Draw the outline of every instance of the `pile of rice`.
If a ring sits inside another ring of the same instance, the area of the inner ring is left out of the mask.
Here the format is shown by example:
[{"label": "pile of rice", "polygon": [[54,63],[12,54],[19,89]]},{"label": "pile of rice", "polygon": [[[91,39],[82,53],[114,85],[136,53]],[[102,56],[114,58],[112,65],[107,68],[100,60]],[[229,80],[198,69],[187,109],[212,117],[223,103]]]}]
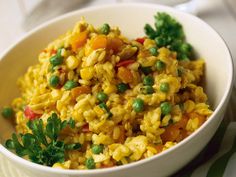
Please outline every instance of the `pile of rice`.
[{"label": "pile of rice", "polygon": [[[156,57],[149,52],[150,47],[156,47],[155,41],[144,37],[143,42],[128,39],[123,36],[118,28],[111,28],[108,34],[101,34],[100,28],[96,29],[82,19],[74,28],[51,43],[39,55],[38,64],[30,67],[24,76],[19,79],[18,84],[22,95],[15,99],[12,104],[16,113],[16,132],[21,133],[30,132],[26,124],[29,120],[24,113],[25,108],[30,109],[46,123],[48,118],[54,111],[63,120],[75,119],[76,129],[65,129],[60,136],[66,142],[83,144],[82,150],[75,150],[66,152],[67,156],[65,163],[55,163],[53,167],[69,169],[86,169],[85,161],[89,158],[93,158],[97,168],[110,167],[129,163],[153,156],[173,146],[185,138],[201,126],[212,113],[207,102],[207,96],[199,84],[203,75],[204,63],[203,59],[178,61],[176,58],[177,54],[166,48],[159,48]],[[152,68],[150,75],[154,78],[153,88],[155,93],[149,94],[143,93],[143,79],[146,75],[140,70],[140,66]],[[52,68],[50,58],[56,54],[60,48],[63,59],[63,63]],[[110,114],[100,106],[97,97],[98,92],[104,92],[108,97],[105,102]],[[133,101],[137,98],[141,98],[144,103],[144,109],[139,112],[133,110]],[[160,106],[164,102],[170,102],[172,110],[167,116],[162,114]],[[59,86],[55,87],[50,87],[49,80],[52,75],[60,77]],[[94,155],[90,148],[94,145],[103,145],[103,152]],[[129,88],[123,93],[118,92],[117,87],[118,83],[126,83]],[[71,89],[65,89],[64,85],[69,79],[76,82],[77,86]],[[165,68],[159,72],[154,66],[157,61],[165,62]],[[169,84],[169,92],[162,92],[159,85],[164,82]],[[133,78],[123,78],[118,74],[121,70],[125,70]],[[133,59],[135,62],[122,66],[116,66],[122,61]],[[77,87],[84,88],[84,92],[75,91]],[[98,39],[103,41],[99,44],[95,44]]]}]

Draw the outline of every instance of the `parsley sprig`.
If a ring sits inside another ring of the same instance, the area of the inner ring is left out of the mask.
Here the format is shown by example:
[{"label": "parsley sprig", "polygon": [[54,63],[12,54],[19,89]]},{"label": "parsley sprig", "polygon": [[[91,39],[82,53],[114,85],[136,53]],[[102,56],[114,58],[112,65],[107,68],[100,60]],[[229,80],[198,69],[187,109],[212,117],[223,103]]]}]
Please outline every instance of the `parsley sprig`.
[{"label": "parsley sprig", "polygon": [[63,121],[63,123],[56,113],[52,113],[50,117],[47,119],[47,123],[45,127],[44,127],[42,119],[30,120],[27,124],[28,128],[33,132],[31,133],[22,134],[18,135],[14,133],[12,135],[12,139],[8,139],[5,144],[8,149],[15,151],[17,155],[21,156],[27,156],[31,161],[36,163],[45,165],[50,166],[57,162],[65,162],[65,150],[77,150],[81,149],[81,143],[66,144],[58,139],[60,133],[67,125],[71,128],[75,128],[75,123],[72,118],[68,121]]},{"label": "parsley sprig", "polygon": [[188,43],[185,40],[185,35],[181,24],[173,18],[168,14],[163,12],[159,12],[154,16],[155,20],[155,24],[154,22],[155,29],[149,24],[145,24],[144,30],[146,34],[150,39],[154,39],[158,47],[167,47],[171,49],[172,50],[177,52],[177,58],[180,60],[190,59],[190,58],[192,54],[192,46]]}]

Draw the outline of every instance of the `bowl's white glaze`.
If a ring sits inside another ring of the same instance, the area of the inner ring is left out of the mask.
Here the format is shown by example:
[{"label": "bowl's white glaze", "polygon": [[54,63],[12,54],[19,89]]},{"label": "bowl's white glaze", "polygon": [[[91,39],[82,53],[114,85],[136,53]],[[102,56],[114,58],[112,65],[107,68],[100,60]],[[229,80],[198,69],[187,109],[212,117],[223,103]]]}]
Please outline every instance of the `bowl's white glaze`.
[{"label": "bowl's white glaze", "polygon": [[[208,25],[196,17],[180,12],[168,7],[150,4],[130,4],[123,4],[94,7],[73,12],[60,17],[45,24],[35,29],[20,40],[11,47],[1,56],[0,65],[0,79],[1,83],[0,90],[0,107],[9,104],[12,99],[18,94],[16,86],[16,79],[25,72],[27,67],[37,62],[37,56],[42,49],[51,41],[71,28],[83,15],[89,23],[99,26],[105,22],[113,26],[119,26],[123,34],[131,38],[136,38],[144,35],[143,28],[146,23],[153,24],[154,20],[153,16],[158,11],[165,11],[178,20],[183,25],[187,38],[188,42],[192,44],[198,56],[204,57],[206,64],[206,71],[205,75],[206,91],[209,97],[209,102],[214,110],[213,114],[206,123],[190,136],[172,148],[156,156],[130,164],[113,168],[93,170],[68,170],[56,169],[35,164],[21,158],[9,151],[2,145],[0,145],[0,151],[16,165],[23,169],[31,176],[58,177],[78,176],[83,177],[89,177],[93,176],[100,177],[116,177],[120,176],[125,177],[142,177],[146,175],[150,177],[163,176],[167,176],[173,173],[185,165],[198,154],[214,134],[221,121],[230,96],[232,86],[233,74],[233,66],[231,57],[228,49],[221,37]],[[12,126],[4,119],[0,118],[0,139],[2,144],[10,135],[13,130]]]}]

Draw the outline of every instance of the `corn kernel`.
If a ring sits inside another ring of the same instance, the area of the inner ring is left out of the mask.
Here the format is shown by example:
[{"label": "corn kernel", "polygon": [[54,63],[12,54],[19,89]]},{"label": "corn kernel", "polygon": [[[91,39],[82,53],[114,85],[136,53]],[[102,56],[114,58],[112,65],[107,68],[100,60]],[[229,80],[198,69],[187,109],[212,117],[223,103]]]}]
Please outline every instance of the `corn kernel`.
[{"label": "corn kernel", "polygon": [[87,67],[80,70],[81,79],[82,78],[84,80],[89,80],[93,78],[94,72],[94,68],[92,67]]},{"label": "corn kernel", "polygon": [[120,136],[120,130],[119,126],[116,126],[113,131],[113,139],[117,140]]},{"label": "corn kernel", "polygon": [[71,162],[69,159],[68,161],[61,163],[55,163],[53,166],[53,168],[58,168],[65,169],[69,169],[70,167]]},{"label": "corn kernel", "polygon": [[194,132],[192,131],[195,131],[198,127],[199,123],[199,119],[196,117],[190,119],[189,120],[186,126],[186,130]]},{"label": "corn kernel", "polygon": [[56,168],[64,169],[63,165],[60,163],[56,163],[51,167]]},{"label": "corn kernel", "polygon": [[74,56],[69,56],[66,60],[66,64],[68,68],[72,70],[78,67],[79,63],[79,60]]},{"label": "corn kernel", "polygon": [[100,117],[105,113],[103,109],[98,106],[95,106],[93,110],[94,110],[98,117]]},{"label": "corn kernel", "polygon": [[115,85],[110,85],[104,88],[104,93],[108,94],[113,93],[117,91],[117,89]]},{"label": "corn kernel", "polygon": [[53,89],[51,92],[52,99],[56,101],[59,100],[62,94],[61,94],[60,90],[56,89]]}]

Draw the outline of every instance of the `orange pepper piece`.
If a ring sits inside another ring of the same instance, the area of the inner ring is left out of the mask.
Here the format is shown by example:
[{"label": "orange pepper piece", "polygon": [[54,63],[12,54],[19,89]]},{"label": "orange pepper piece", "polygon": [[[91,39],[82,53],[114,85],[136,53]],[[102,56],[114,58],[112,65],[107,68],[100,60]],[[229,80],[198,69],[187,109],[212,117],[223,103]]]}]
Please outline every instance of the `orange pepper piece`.
[{"label": "orange pepper piece", "polygon": [[161,144],[159,145],[158,145],[155,147],[157,151],[157,153],[163,152],[162,151],[164,146]]},{"label": "orange pepper piece", "polygon": [[131,83],[133,80],[133,76],[131,72],[128,68],[123,67],[119,67],[118,70],[118,71],[117,75],[119,79],[121,79],[122,82],[127,83]]},{"label": "orange pepper piece", "polygon": [[87,94],[91,93],[91,88],[88,86],[78,86],[80,87],[76,87],[71,90],[71,94],[74,99],[76,99],[79,95],[83,94]]},{"label": "orange pepper piece", "polygon": [[177,126],[173,125],[171,125],[166,128],[164,133],[162,135],[161,133],[161,138],[163,141],[164,142],[170,141],[174,141],[178,138],[180,134],[180,130]]},{"label": "orange pepper piece", "polygon": [[120,135],[117,141],[118,143],[122,143],[123,144],[124,143],[126,139],[125,130],[123,126],[119,126],[120,130]]},{"label": "orange pepper piece", "polygon": [[121,39],[117,38],[108,38],[108,41],[107,48],[113,50],[114,52],[118,52],[120,47],[123,45],[123,41]]},{"label": "orange pepper piece", "polygon": [[92,40],[91,44],[91,48],[95,50],[101,48],[106,48],[107,46],[107,37],[103,35],[99,35],[97,36]]},{"label": "orange pepper piece", "polygon": [[74,52],[79,48],[80,48],[86,43],[88,35],[88,32],[87,31],[83,31],[83,32],[78,33],[73,36],[71,44],[72,48],[72,49]]}]

